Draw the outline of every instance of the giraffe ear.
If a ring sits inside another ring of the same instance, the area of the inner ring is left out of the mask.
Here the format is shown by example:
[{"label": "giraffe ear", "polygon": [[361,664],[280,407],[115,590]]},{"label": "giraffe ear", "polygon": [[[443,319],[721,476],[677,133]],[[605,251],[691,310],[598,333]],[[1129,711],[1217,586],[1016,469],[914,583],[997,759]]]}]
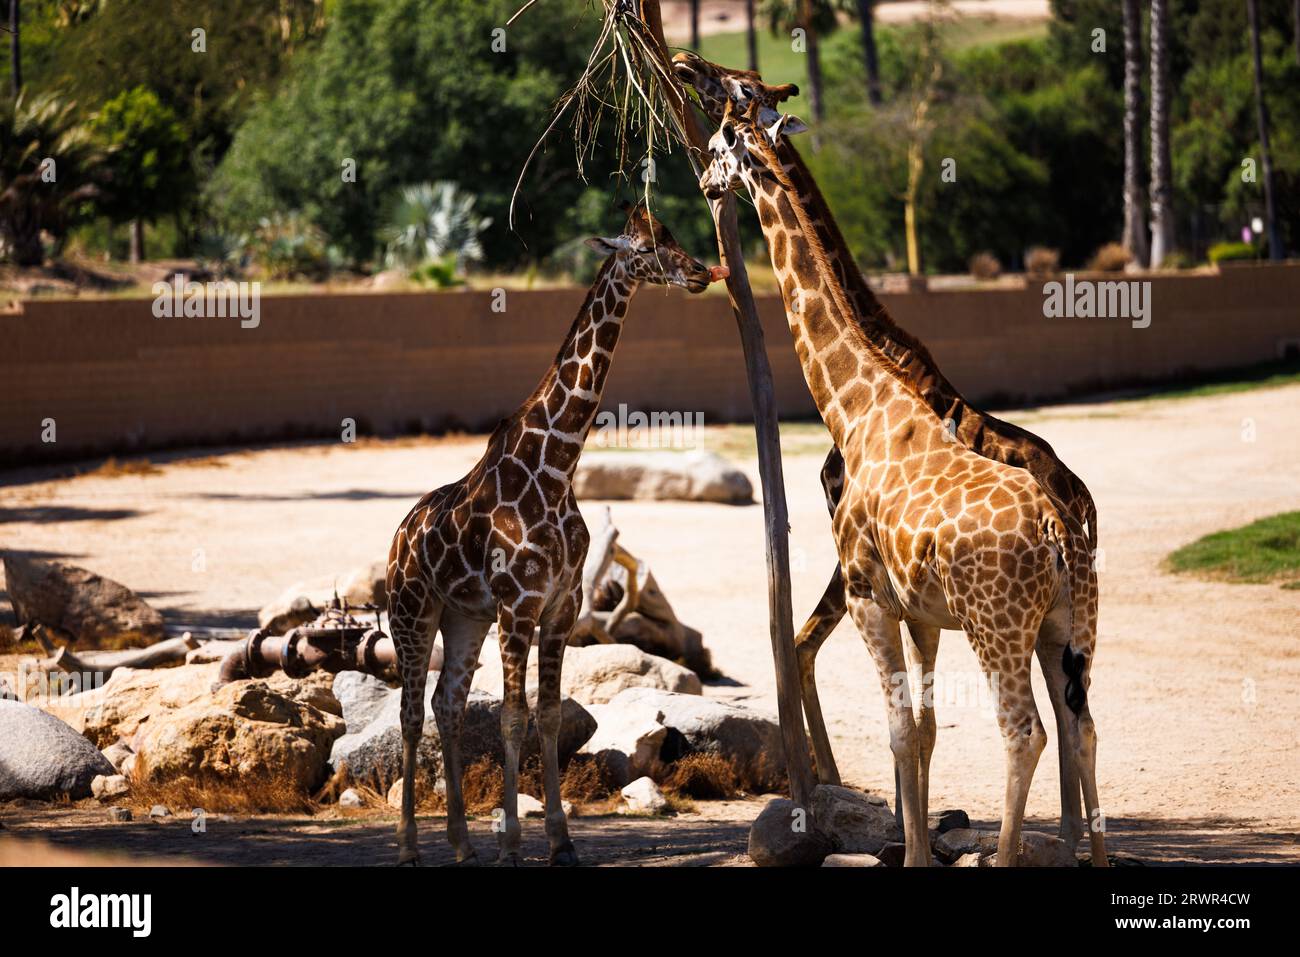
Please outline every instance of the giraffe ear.
[{"label": "giraffe ear", "polygon": [[778,145],[781,135],[793,135],[807,131],[809,127],[800,119],[790,114],[782,114],[777,121],[766,128],[766,133],[770,142],[774,145]]},{"label": "giraffe ear", "polygon": [[608,256],[614,254],[621,248],[621,244],[614,238],[593,237],[585,240],[585,245],[597,252],[599,255]]}]

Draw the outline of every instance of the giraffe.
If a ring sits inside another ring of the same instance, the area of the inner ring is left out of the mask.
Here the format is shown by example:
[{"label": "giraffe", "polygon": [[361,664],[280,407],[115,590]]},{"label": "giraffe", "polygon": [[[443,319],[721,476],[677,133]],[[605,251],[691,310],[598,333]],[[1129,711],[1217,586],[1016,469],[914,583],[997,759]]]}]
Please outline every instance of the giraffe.
[{"label": "giraffe", "polygon": [[[877,346],[841,285],[792,177],[774,150],[791,118],[764,127],[757,102],[741,116],[729,102],[718,130],[709,141],[710,161],[699,183],[711,201],[743,187],[756,205],[803,371],[816,404],[845,463],[844,483],[832,523],[848,610],[875,660],[885,698],[906,841],[905,864],[929,864],[926,781],[920,774],[920,737],[906,683],[907,670],[899,622],[965,631],[991,687],[1007,754],[1006,789],[996,862],[1004,866],[1017,863],[1021,825],[1032,775],[1046,740],[1030,685],[1030,660],[1039,642],[1058,651],[1047,680],[1059,680],[1069,713],[1063,746],[1071,751],[1090,821],[1100,822],[1095,779],[1095,729],[1087,704],[1088,675],[1095,649],[1096,582],[1084,530],[1068,511],[1058,508],[1027,470],[984,457],[955,441],[907,374]],[[1104,839],[1099,826],[1091,830],[1093,861],[1105,863]]]},{"label": "giraffe", "polygon": [[517,814],[518,765],[527,723],[526,666],[535,631],[540,625],[538,711],[545,794],[545,824],[553,866],[578,864],[561,803],[557,742],[560,720],[560,677],[563,652],[581,604],[581,574],[590,538],[572,491],[572,479],[588,432],[597,412],[630,299],[642,283],[677,285],[697,294],[728,273],[725,267],[707,267],[689,256],[642,203],[630,208],[625,228],[617,237],[588,239],[588,245],[607,256],[554,362],[530,397],[492,432],[483,456],[464,478],[423,496],[398,527],[390,550],[387,577],[390,625],[402,682],[403,785],[398,864],[418,863],[415,805],[416,758],[424,721],[424,694],[434,634],[442,633],[445,662],[434,693],[433,706],[443,749],[448,833],[458,864],[478,863],[468,832],[461,789],[460,735],[469,688],[486,633],[496,620],[503,665],[504,827],[499,836],[501,864],[519,864],[521,832]]},{"label": "giraffe", "polygon": [[[812,175],[787,137],[783,136],[772,146],[797,190],[798,203],[808,211],[827,258],[866,331],[880,350],[907,375],[932,411],[942,419],[953,438],[984,457],[1027,469],[1057,506],[1069,512],[1087,531],[1089,552],[1096,553],[1096,507],[1087,486],[1065,466],[1047,442],[1028,431],[973,407],[948,380],[923,345],[894,322],[865,281]],[[779,105],[799,91],[795,85],[767,86],[756,72],[727,69],[687,51],[674,56],[675,73],[694,87],[705,112],[715,124],[720,123],[728,101],[740,112],[756,101],[761,125],[768,126],[780,119]],[[841,783],[820,706],[815,677],[815,659],[820,647],[846,613],[843,581],[837,566],[814,611],[796,637],[802,696],[821,782]],[[1058,749],[1062,809],[1059,836],[1074,848],[1082,834],[1078,781],[1068,749]],[[919,622],[908,620],[906,652],[923,676],[932,672],[939,641],[939,631]],[[839,448],[832,448],[821,469],[821,479],[832,518],[844,483],[844,460]],[[922,780],[928,780],[929,762],[937,731],[933,706],[924,696],[918,706]],[[1060,682],[1048,681],[1059,740],[1069,715]],[[1044,673],[1049,673],[1049,647],[1037,648]],[[786,124],[786,133],[797,130],[793,116]]]}]

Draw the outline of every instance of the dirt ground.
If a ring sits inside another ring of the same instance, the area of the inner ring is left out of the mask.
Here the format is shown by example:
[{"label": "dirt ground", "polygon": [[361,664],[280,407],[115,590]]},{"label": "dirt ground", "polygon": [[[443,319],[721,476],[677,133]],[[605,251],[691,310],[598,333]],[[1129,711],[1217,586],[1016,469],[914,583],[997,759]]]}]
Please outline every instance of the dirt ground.
[{"label": "dirt ground", "polygon": [[[1088,483],[1098,503],[1102,549],[1100,633],[1090,701],[1099,729],[1099,782],[1114,852],[1150,860],[1300,862],[1300,591],[1172,577],[1159,568],[1167,552],[1204,534],[1300,506],[1300,441],[1295,428],[1300,385],[1204,397],[1081,404],[1010,413],[1009,417],[1042,434]],[[391,533],[418,495],[463,473],[482,451],[481,438],[284,447],[162,460],[154,474],[49,479],[49,472],[8,473],[0,486],[0,546],[80,563],[138,589],[174,622],[251,623],[254,611],[293,582],[343,572],[385,554]],[[705,694],[776,712],[768,637],[761,507],[617,501],[610,506],[627,548],[647,560],[683,620],[701,629],[724,679],[707,687]],[[37,832],[58,845],[73,837],[78,848],[170,855],[183,851],[231,863],[250,859],[235,835],[252,834],[292,862],[326,854],[351,861],[384,861],[392,847],[391,822],[236,820],[208,830],[202,852],[187,830],[164,824],[106,825],[102,811],[82,807],[57,810],[0,808],[7,833]],[[1003,777],[1002,745],[980,688],[975,657],[960,633],[947,633],[938,661],[940,731],[932,768],[932,808],[959,807],[992,824],[1000,814]],[[822,648],[818,683],[845,782],[885,793],[892,791],[892,769],[879,687],[871,661],[848,622]],[[575,836],[592,862],[726,863],[743,852],[745,826],[761,805],[755,800],[702,806],[701,815],[658,821],[601,818],[575,821]],[[816,603],[835,559],[817,473],[828,441],[819,426],[785,427],[796,627]],[[1058,809],[1054,729],[1041,682],[1035,681],[1050,740],[1030,794],[1028,816],[1050,830]],[[709,430],[705,444],[737,458],[758,483],[755,461],[739,427]],[[431,860],[443,851],[440,820],[421,828]],[[528,838],[540,842],[540,821]]]},{"label": "dirt ground", "polygon": [[[1051,13],[1048,0],[953,0],[950,6],[953,13],[961,16],[1040,21],[1050,19]],[[699,28],[702,36],[745,30],[745,7],[737,0],[704,0],[700,3]],[[929,4],[923,0],[889,0],[875,5],[874,16],[877,23],[909,23],[929,16]],[[662,0],[661,9],[665,35],[671,41],[679,41],[690,36],[690,3],[685,0]],[[759,29],[768,30],[767,20],[759,13]],[[849,14],[843,13],[840,20],[849,22]]]}]

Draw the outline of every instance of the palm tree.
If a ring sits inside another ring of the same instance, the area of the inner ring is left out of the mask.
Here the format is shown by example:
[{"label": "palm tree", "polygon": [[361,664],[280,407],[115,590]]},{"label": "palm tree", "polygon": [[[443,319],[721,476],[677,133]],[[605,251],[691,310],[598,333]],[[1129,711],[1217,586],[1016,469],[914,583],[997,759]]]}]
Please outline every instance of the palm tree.
[{"label": "palm tree", "polygon": [[698,52],[700,48],[700,34],[699,30],[700,8],[700,0],[691,0],[690,5],[690,46],[691,50]]},{"label": "palm tree", "polygon": [[1123,0],[1124,26],[1124,173],[1123,196],[1124,216],[1123,245],[1137,264],[1145,266],[1147,262],[1147,240],[1141,193],[1140,173],[1141,57],[1141,18],[1138,0]]},{"label": "palm tree", "polygon": [[871,104],[876,107],[882,103],[878,57],[874,34],[874,0],[858,0],[857,4],[861,28],[868,82],[868,97]]},{"label": "palm tree", "polygon": [[[748,58],[748,69],[755,71],[759,70],[758,60],[755,6],[754,0],[745,0],[746,6],[746,23]],[[1296,0],[1297,4],[1297,10],[1300,11],[1300,0]]]},{"label": "palm tree", "polygon": [[1169,0],[1151,0],[1151,108],[1150,115],[1151,155],[1151,184],[1150,188],[1151,226],[1150,267],[1158,268],[1167,254],[1173,250],[1174,230],[1172,199],[1170,133],[1170,112],[1168,8]]},{"label": "palm tree", "polygon": [[790,34],[796,29],[803,31],[804,51],[807,58],[808,86],[807,93],[811,118],[818,125],[824,117],[819,41],[820,36],[830,34],[836,27],[836,8],[839,0],[766,0],[764,8],[773,32]]},{"label": "palm tree", "polygon": [[9,9],[9,25],[11,53],[11,90],[12,96],[17,97],[22,86],[20,32],[20,0],[10,0]]},{"label": "palm tree", "polygon": [[1260,144],[1260,163],[1263,180],[1265,203],[1265,218],[1270,260],[1282,260],[1282,250],[1277,227],[1273,177],[1269,141],[1269,120],[1264,94],[1258,6],[1258,0],[1247,0],[1247,7],[1250,31],[1258,131]]},{"label": "palm tree", "polygon": [[49,93],[29,98],[21,91],[17,97],[0,102],[0,239],[6,256],[20,266],[37,266],[43,261],[42,231],[61,239],[87,202],[99,196],[108,175],[105,152],[96,142],[89,125],[79,120],[74,103]]},{"label": "palm tree", "polygon": [[444,181],[407,186],[401,189],[390,206],[378,236],[386,245],[386,258],[390,266],[398,265],[410,267],[454,257],[457,269],[463,269],[468,262],[481,260],[484,256],[479,236],[491,223],[491,219],[477,216],[475,210],[476,197],[459,190],[456,184]]}]

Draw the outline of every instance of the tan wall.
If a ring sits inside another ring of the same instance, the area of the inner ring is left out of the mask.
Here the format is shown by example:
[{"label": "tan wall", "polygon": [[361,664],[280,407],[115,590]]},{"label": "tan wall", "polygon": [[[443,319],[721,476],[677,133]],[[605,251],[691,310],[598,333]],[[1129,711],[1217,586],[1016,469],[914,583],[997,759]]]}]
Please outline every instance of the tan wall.
[{"label": "tan wall", "polygon": [[[149,299],[30,301],[0,319],[0,459],[12,464],[105,451],[298,435],[338,435],[343,417],[355,418],[365,431],[488,427],[527,396],[550,362],[584,294],[575,289],[509,293],[505,313],[494,313],[489,293],[377,293],[264,297],[257,329],[241,329],[237,319],[155,319]],[[1221,274],[1154,278],[1151,326],[1139,331],[1122,319],[1048,319],[1043,316],[1042,283],[1022,289],[912,293],[884,297],[898,322],[924,339],[952,382],[975,401],[1045,399],[1097,388],[1276,359],[1283,343],[1300,341],[1300,265],[1230,268]],[[647,288],[633,305],[607,390],[606,406],[703,413],[706,421],[747,419],[749,402],[738,338],[725,298]],[[782,417],[807,417],[816,414],[794,354],[778,298],[759,299]],[[41,444],[41,422],[50,417],[57,422],[57,444]]]}]

